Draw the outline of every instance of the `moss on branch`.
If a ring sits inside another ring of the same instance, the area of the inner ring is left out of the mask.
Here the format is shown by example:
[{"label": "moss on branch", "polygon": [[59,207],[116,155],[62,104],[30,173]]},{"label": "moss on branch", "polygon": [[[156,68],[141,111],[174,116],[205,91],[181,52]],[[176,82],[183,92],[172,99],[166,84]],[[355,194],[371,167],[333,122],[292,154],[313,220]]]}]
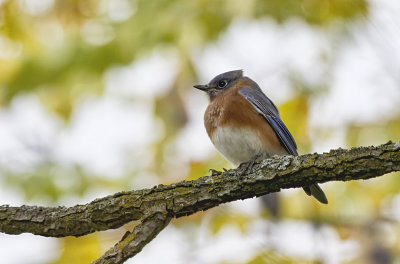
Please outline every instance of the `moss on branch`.
[{"label": "moss on branch", "polygon": [[269,159],[258,160],[249,172],[243,173],[241,168],[215,173],[210,176],[205,176],[193,181],[184,181],[170,185],[159,185],[152,188],[134,191],[122,192],[95,200],[87,204],[70,207],[50,207],[28,206],[13,207],[6,205],[0,206],[0,232],[11,234],[31,233],[38,235],[55,237],[74,236],[80,236],[98,231],[116,228],[135,220],[141,220],[141,224],[133,230],[136,235],[128,234],[101,258],[94,263],[109,263],[110,259],[117,263],[121,263],[138,252],[158,234],[169,222],[171,218],[188,215],[217,206],[223,203],[263,195],[283,189],[307,186],[314,183],[322,183],[330,181],[346,181],[372,178],[396,171],[400,171],[400,142],[396,143],[389,142],[379,146],[353,148],[349,150],[339,149],[333,150],[328,153],[297,156],[275,156]]},{"label": "moss on branch", "polygon": [[97,231],[105,230],[119,227],[133,220],[139,220],[156,212],[161,212],[173,217],[179,217],[214,207],[226,202],[258,196],[273,192],[277,192],[285,188],[293,188],[331,181],[343,181],[373,178],[394,171],[400,171],[400,143],[391,142],[379,146],[361,147],[348,150],[341,149],[333,150],[328,153],[297,156],[275,156],[270,159],[260,160],[253,166],[252,170],[241,176],[241,169],[235,169],[211,176],[205,176],[195,181],[185,181],[170,185],[159,185],[149,189],[116,193],[116,194],[95,200],[87,204],[70,207],[48,207],[28,206],[14,207],[6,205],[0,206],[0,232],[11,234],[18,234],[26,232],[39,235],[56,237],[71,236],[80,236]]}]

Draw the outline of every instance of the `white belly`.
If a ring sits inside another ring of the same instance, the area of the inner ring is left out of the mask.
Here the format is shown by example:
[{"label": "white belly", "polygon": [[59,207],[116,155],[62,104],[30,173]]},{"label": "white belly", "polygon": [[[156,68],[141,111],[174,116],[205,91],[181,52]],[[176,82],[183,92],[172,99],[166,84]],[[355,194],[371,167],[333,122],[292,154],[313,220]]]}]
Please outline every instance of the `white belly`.
[{"label": "white belly", "polygon": [[259,136],[251,130],[246,128],[237,129],[230,127],[225,127],[221,128],[218,128],[215,130],[211,139],[213,143],[220,153],[228,160],[236,166],[237,166],[241,163],[248,161],[256,155],[261,154],[267,154],[264,146]]}]

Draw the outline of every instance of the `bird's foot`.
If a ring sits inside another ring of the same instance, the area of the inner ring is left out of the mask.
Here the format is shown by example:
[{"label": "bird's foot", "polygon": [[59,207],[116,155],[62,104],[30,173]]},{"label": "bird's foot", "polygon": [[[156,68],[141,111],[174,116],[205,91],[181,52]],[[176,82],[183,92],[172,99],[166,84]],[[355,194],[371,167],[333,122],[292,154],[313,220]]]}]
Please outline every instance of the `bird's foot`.
[{"label": "bird's foot", "polygon": [[223,173],[214,169],[209,169],[209,172],[211,172],[211,175],[209,176],[217,176],[222,174]]},{"label": "bird's foot", "polygon": [[240,175],[241,176],[245,175],[248,172],[252,169],[254,165],[256,160],[262,155],[259,154],[254,156],[249,160],[249,161],[241,163],[238,167],[242,169],[242,171]]}]

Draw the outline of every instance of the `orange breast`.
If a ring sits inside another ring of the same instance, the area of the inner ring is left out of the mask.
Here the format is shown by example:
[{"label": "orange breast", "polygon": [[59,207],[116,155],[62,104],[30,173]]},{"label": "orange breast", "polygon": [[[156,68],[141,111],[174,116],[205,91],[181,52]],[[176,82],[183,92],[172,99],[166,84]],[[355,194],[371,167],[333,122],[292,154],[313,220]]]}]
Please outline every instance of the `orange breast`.
[{"label": "orange breast", "polygon": [[[276,134],[264,117],[257,113],[253,105],[238,93],[239,88],[234,87],[221,93],[210,103],[205,113],[204,120],[207,133],[214,144],[220,152],[223,147],[216,144],[225,144],[229,143],[233,144],[238,141],[237,132],[234,138],[231,133],[226,133],[226,135],[221,135],[221,131],[218,131],[218,143],[215,140],[214,134],[218,128],[228,128],[231,130],[223,130],[226,131],[236,130],[241,128],[243,131],[242,136],[248,137],[248,141],[252,140],[252,142],[246,142],[246,137],[242,140],[240,137],[240,144],[254,148],[254,152],[264,152],[262,153],[254,153],[254,155],[261,154],[267,154],[271,155],[276,154],[286,154],[286,152],[282,146]],[[239,147],[234,149],[229,152],[240,151]],[[252,131],[252,136],[248,136],[248,131]],[[221,138],[222,137],[232,137],[232,138]],[[222,153],[226,158],[227,154]],[[230,153],[231,157],[235,153]],[[240,161],[241,163],[248,160]],[[261,144],[263,146],[256,146]]]}]

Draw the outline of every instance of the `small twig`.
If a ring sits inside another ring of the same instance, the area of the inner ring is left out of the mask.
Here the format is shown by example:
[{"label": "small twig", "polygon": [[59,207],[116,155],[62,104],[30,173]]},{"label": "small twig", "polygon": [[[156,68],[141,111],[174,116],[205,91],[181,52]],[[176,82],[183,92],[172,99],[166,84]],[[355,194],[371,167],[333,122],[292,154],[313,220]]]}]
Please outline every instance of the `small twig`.
[{"label": "small twig", "polygon": [[155,213],[155,214],[143,219],[141,223],[134,228],[133,232],[127,232],[120,241],[116,244],[101,257],[91,264],[120,264],[124,262],[128,259],[134,256],[141,251],[143,247],[147,244],[154,238],[170,223],[171,217],[159,212]]}]

